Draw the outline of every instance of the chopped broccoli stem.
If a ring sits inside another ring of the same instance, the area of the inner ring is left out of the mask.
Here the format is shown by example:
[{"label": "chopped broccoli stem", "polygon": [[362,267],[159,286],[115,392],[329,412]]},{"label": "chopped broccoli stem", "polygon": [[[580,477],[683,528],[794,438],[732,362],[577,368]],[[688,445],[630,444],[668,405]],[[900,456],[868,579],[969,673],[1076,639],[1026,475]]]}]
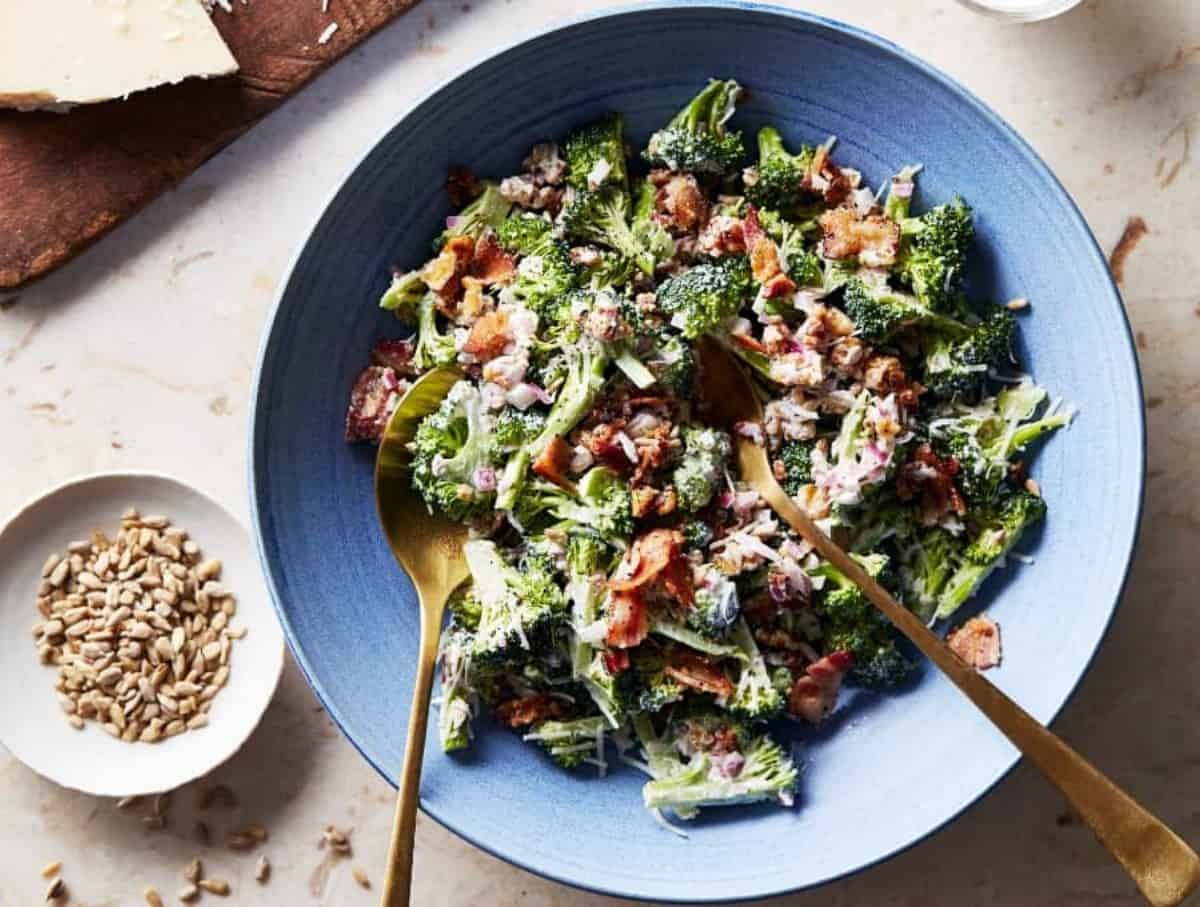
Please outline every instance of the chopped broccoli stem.
[{"label": "chopped broccoli stem", "polygon": [[438,331],[436,303],[432,293],[426,293],[418,303],[417,343],[413,355],[413,365],[418,369],[424,371],[441,366],[450,365],[456,361],[457,353],[453,335],[449,333],[443,334]]},{"label": "chopped broccoli stem", "polygon": [[439,738],[443,752],[450,752],[467,748],[470,744],[472,736],[471,720],[473,715],[473,701],[472,684],[469,675],[473,635],[465,627],[457,626],[452,628],[443,636],[440,646],[441,675],[438,726]]}]

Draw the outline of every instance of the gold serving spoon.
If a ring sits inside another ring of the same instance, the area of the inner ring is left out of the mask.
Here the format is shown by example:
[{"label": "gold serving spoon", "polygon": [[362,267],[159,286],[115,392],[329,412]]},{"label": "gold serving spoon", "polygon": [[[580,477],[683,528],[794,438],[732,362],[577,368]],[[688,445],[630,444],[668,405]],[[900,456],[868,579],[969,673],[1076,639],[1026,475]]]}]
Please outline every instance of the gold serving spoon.
[{"label": "gold serving spoon", "polygon": [[430,513],[422,497],[412,488],[407,445],[413,438],[420,419],[436,410],[461,374],[451,369],[439,368],[424,375],[412,386],[390,418],[377,453],[375,483],[378,516],[394,556],[415,585],[420,609],[420,639],[403,769],[401,773],[381,903],[385,907],[407,907],[410,903],[415,827],[429,707],[442,622],[448,596],[469,575],[461,548],[467,537],[467,527]]},{"label": "gold serving spoon", "polygon": [[[734,433],[740,478],[751,487],[826,560],[857,584],[880,611],[981,710],[1063,795],[1132,878],[1148,902],[1155,907],[1175,907],[1200,883],[1200,858],[1183,840],[1104,776],[1098,770],[951,651],[946,643],[872,578],[809,518],[775,480],[764,448]],[[737,422],[762,423],[762,403],[740,362],[715,340],[705,339],[700,346],[702,393],[710,408],[708,421],[731,429]]]}]

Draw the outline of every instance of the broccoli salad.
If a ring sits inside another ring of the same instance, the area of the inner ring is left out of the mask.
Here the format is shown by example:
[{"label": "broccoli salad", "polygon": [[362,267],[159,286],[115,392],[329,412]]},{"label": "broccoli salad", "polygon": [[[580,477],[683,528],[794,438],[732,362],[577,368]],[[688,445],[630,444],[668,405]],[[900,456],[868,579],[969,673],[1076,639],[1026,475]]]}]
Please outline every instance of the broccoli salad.
[{"label": "broccoli salad", "polygon": [[[1012,348],[1023,300],[985,306],[964,295],[964,274],[973,238],[972,210],[961,200],[926,207],[914,203],[918,166],[904,167],[876,192],[855,169],[834,164],[832,139],[816,147],[788,145],[776,129],[763,127],[752,150],[730,125],[743,90],[734,80],[714,80],[634,153],[615,112],[531,150],[520,173],[491,183],[457,167],[447,181],[455,208],[421,268],[396,275],[380,302],[409,329],[379,343],[353,390],[346,430],[349,440],[376,440],[410,383],[437,366],[462,374],[438,410],[421,421],[411,447],[413,484],[431,508],[473,528],[465,553],[472,579],[455,593],[441,647],[440,739],[447,752],[471,746],[472,724],[485,710],[564,767],[605,769],[613,755],[646,771],[645,807],[686,820],[703,807],[769,800],[790,804],[798,770],[791,751],[771,735],[784,719],[817,724],[833,713],[843,684],[885,689],[905,683],[919,668],[888,623],[845,576],[815,555],[738,477],[731,435],[706,424],[693,342],[711,336],[741,358],[766,399],[764,423],[737,425],[734,432],[767,449],[777,479],[800,506],[925,621],[951,619],[993,570],[1016,558],[1023,533],[1043,518],[1047,506],[1023,466],[1030,445],[1072,417],[1016,366]],[[979,669],[1000,659],[998,627],[976,616],[951,636],[955,651]]]}]

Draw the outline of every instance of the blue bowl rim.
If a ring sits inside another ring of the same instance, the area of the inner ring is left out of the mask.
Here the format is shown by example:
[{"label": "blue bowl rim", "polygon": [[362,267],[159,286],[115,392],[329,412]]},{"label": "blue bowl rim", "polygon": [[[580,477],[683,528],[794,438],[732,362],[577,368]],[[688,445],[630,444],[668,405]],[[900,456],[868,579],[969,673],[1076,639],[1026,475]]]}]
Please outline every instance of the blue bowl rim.
[{"label": "blue bowl rim", "polygon": [[[350,165],[320,205],[305,238],[291,255],[286,277],[279,285],[261,338],[252,383],[254,392],[249,405],[247,475],[250,513],[256,548],[275,610],[283,626],[288,646],[318,701],[356,751],[390,784],[384,768],[368,755],[345,727],[340,712],[327,696],[297,642],[266,554],[260,521],[256,480],[255,435],[262,375],[276,321],[294,271],[320,221],[353,174],[398,124],[427,102],[478,67],[532,41],[593,21],[658,10],[699,9],[737,9],[787,17],[863,41],[943,85],[969,105],[1021,152],[1031,167],[1052,185],[1056,198],[1091,241],[1092,251],[1108,271],[1106,257],[1074,199],[1032,146],[1004,119],[966,87],[936,67],[897,44],[865,29],[817,14],[753,0],[644,0],[559,19],[547,26],[525,34],[473,59],[454,75],[441,80],[408,105]],[[1108,635],[1128,581],[1140,533],[1145,497],[1146,429],[1143,382],[1136,355],[1132,328],[1115,281],[1109,272],[1109,302],[1115,305],[1125,330],[1124,353],[1135,377],[1137,408],[1137,505],[1121,580],[1109,608],[1109,614],[1097,643],[1071,682],[1068,691],[1046,724],[1052,726],[1072,699]],[[683,900],[652,898],[651,902],[700,904],[733,903],[776,897],[819,887],[861,872],[896,857],[948,826],[989,795],[1023,758],[1019,752],[997,770],[994,778],[940,823],[899,846],[855,868],[830,875],[796,887],[753,892],[732,900],[690,896]],[[452,833],[488,854],[550,881],[612,897],[646,899],[636,892],[586,884],[531,864],[514,855],[499,854],[422,803],[421,811]]]}]

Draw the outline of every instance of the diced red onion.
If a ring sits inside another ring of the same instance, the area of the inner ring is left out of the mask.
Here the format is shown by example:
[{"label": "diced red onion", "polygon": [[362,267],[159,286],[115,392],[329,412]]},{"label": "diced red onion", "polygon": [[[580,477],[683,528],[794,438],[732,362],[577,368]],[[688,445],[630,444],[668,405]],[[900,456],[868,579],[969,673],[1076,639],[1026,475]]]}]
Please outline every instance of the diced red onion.
[{"label": "diced red onion", "polygon": [[496,472],[492,467],[479,467],[473,472],[472,479],[472,483],[476,489],[482,492],[489,492],[495,490],[497,481]]}]

